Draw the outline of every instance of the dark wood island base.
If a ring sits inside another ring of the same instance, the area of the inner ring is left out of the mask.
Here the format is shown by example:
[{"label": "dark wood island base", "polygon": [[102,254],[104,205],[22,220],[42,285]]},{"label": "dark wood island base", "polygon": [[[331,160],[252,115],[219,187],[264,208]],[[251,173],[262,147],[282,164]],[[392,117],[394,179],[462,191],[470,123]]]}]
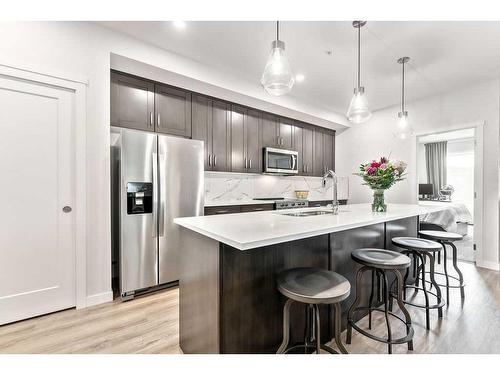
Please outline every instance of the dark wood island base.
[{"label": "dark wood island base", "polygon": [[[354,285],[356,272],[359,266],[351,260],[351,252],[357,248],[370,247],[397,250],[391,243],[392,238],[398,236],[417,236],[418,216],[406,218],[258,248],[242,251],[182,227],[181,276],[179,284],[180,292],[180,345],[184,353],[275,353],[282,340],[282,311],[285,300],[276,289],[276,274],[282,270],[295,267],[318,267],[332,270],[346,277]],[[303,341],[305,326],[305,307],[297,303],[291,310],[291,322],[290,343]],[[323,306],[321,332],[330,332],[322,337],[323,342],[329,341],[333,334],[333,322],[329,306]],[[355,297],[353,289],[351,295],[342,304],[342,329],[345,329],[347,312]],[[370,280],[365,280],[363,286],[363,303],[368,304]]]}]

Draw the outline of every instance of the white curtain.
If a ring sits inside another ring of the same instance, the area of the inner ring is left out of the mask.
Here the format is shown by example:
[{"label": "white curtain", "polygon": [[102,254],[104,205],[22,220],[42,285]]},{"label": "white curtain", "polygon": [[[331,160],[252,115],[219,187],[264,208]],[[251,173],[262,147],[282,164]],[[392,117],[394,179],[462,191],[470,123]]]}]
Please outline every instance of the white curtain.
[{"label": "white curtain", "polygon": [[447,141],[437,142],[425,144],[425,152],[427,172],[427,182],[433,185],[433,197],[437,198],[439,194],[439,190],[445,185],[447,184],[447,163],[446,159],[447,151]]}]

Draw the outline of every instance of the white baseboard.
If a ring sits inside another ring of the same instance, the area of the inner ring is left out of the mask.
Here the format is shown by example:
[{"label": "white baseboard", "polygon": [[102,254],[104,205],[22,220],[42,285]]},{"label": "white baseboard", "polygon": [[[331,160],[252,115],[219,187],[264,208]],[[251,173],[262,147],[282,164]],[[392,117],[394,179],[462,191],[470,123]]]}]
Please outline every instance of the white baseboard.
[{"label": "white baseboard", "polygon": [[88,307],[108,302],[111,302],[113,299],[113,294],[112,290],[107,292],[101,293],[89,296],[87,296],[86,301],[86,307]]},{"label": "white baseboard", "polygon": [[500,263],[493,262],[489,261],[476,261],[476,266],[483,268],[492,269],[490,270],[500,271]]}]

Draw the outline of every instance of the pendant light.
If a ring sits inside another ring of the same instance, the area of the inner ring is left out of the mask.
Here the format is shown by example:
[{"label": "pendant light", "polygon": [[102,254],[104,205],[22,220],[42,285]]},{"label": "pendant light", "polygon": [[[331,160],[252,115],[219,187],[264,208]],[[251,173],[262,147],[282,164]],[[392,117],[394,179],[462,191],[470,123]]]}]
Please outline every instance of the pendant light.
[{"label": "pendant light", "polygon": [[279,39],[279,20],[276,23],[276,40],[271,43],[271,50],[262,76],[261,83],[265,90],[270,94],[276,96],[280,96],[289,93],[294,84],[295,80],[288,61],[285,54],[285,43]]},{"label": "pendant light", "polygon": [[360,79],[360,71],[361,67],[360,50],[361,29],[366,23],[366,21],[353,21],[352,26],[358,30],[357,69],[357,86],[354,90],[354,94],[351,100],[346,116],[351,123],[359,124],[367,121],[372,115],[368,107],[368,104],[366,99],[364,87],[361,86]]},{"label": "pendant light", "polygon": [[401,57],[396,62],[402,65],[402,79],[401,102],[401,110],[398,114],[398,120],[396,125],[396,129],[394,133],[394,137],[401,139],[406,139],[412,137],[414,133],[408,118],[408,113],[405,108],[405,64],[411,59],[408,57]]}]

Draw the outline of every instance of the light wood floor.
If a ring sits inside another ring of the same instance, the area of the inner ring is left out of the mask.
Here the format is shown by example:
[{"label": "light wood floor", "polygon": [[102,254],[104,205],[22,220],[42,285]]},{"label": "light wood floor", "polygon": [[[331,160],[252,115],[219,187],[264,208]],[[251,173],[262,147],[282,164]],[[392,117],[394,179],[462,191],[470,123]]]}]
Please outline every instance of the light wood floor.
[{"label": "light wood floor", "polygon": [[[0,327],[0,353],[180,353],[178,342],[178,289],[172,289],[124,303],[117,301],[82,310],[68,310],[7,325]],[[461,308],[459,291],[452,291],[450,307],[444,310],[444,317],[438,321],[436,310],[431,313],[431,331],[425,331],[425,314],[419,309],[408,307],[413,319],[415,332],[414,353],[500,353],[500,273],[478,268],[464,262],[461,266],[467,282],[465,304]],[[345,345],[350,353],[386,353],[386,345],[370,340],[354,331],[351,345]],[[383,334],[385,330],[385,321],[382,314],[373,317],[374,334]],[[407,353],[407,345],[395,345],[394,353]],[[403,327],[396,329],[399,325],[394,321],[394,335],[403,334]],[[366,326],[366,318],[359,325]]]}]

